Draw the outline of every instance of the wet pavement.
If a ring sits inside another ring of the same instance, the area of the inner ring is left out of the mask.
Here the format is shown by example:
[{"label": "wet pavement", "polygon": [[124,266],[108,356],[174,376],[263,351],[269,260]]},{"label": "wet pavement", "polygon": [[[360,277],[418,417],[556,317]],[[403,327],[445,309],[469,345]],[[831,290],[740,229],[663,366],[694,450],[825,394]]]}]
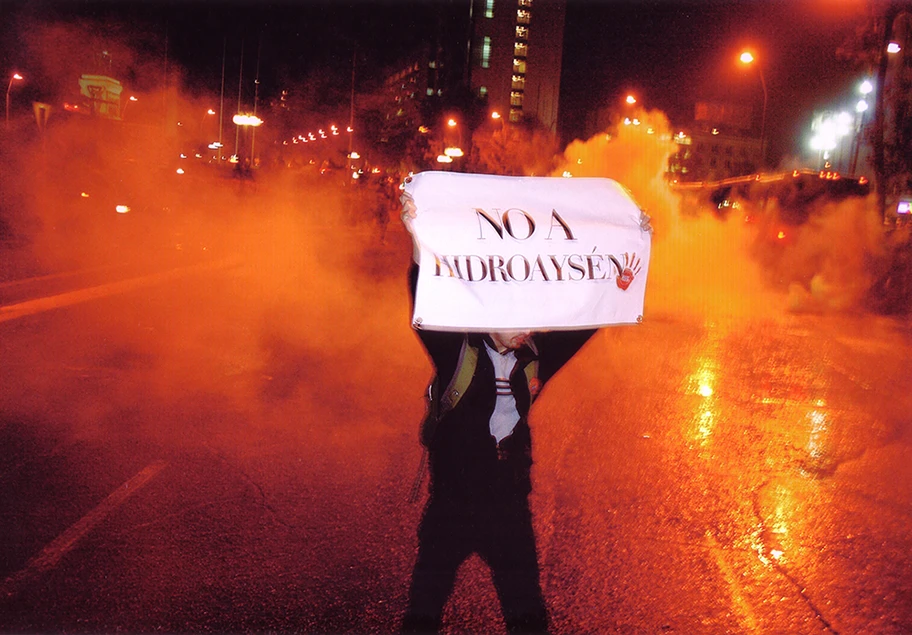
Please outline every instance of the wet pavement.
[{"label": "wet pavement", "polygon": [[[109,284],[154,273],[98,274],[69,283],[33,281],[4,305],[75,291],[71,301],[0,322],[0,485],[0,630],[7,632],[234,632],[381,633],[394,631],[403,612],[422,503],[406,502],[420,459],[417,431],[430,367],[409,326],[404,272],[409,248],[402,231],[389,231],[384,243],[358,247],[356,231],[329,257],[321,247],[340,235],[334,228],[276,223],[265,228],[254,249],[215,250],[186,267],[150,283]],[[860,314],[794,315],[775,305],[761,312],[652,310],[643,325],[602,330],[543,392],[532,418],[535,460],[532,504],[545,594],[555,633],[912,633],[912,333],[908,321]],[[502,632],[495,590],[484,564],[473,558],[463,568],[445,617],[448,632]],[[282,248],[290,229],[303,248]]]}]

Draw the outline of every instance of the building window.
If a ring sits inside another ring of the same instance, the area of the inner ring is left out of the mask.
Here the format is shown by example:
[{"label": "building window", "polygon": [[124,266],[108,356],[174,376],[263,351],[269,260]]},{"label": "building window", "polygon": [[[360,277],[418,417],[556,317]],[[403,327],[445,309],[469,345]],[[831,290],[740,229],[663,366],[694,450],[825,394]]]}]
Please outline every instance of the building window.
[{"label": "building window", "polygon": [[523,104],[523,91],[511,91],[511,102],[510,100],[511,107],[516,107],[521,108]]},{"label": "building window", "polygon": [[526,60],[517,58],[514,58],[513,63],[513,73],[526,74]]},{"label": "building window", "polygon": [[513,75],[512,78],[512,86],[511,86],[513,90],[524,90],[525,77],[522,75]]},{"label": "building window", "polygon": [[528,39],[528,33],[529,29],[524,26],[516,26],[516,38],[522,40]]},{"label": "building window", "polygon": [[510,118],[511,123],[516,123],[522,121],[522,111],[521,107],[519,108],[511,108],[509,115],[509,120]]},{"label": "building window", "polygon": [[514,55],[518,57],[527,57],[528,46],[525,42],[515,42],[514,47]]},{"label": "building window", "polygon": [[531,12],[527,10],[519,9],[517,12],[517,24],[524,25],[529,25],[531,18]]},{"label": "building window", "polygon": [[483,41],[482,50],[482,55],[481,64],[482,68],[490,68],[491,46],[492,46],[490,36],[485,36]]},{"label": "building window", "polygon": [[485,18],[489,18],[489,19],[494,17],[494,0],[486,0],[485,5],[485,13],[484,11]]},{"label": "building window", "polygon": [[532,0],[519,0],[518,5],[521,7],[525,7],[527,8],[532,6]]},{"label": "building window", "polygon": [[430,87],[429,86],[426,90],[427,97],[428,96],[432,96],[434,93],[434,89]]},{"label": "building window", "polygon": [[484,97],[486,96],[488,91],[486,86],[480,86],[478,91],[480,97]]}]

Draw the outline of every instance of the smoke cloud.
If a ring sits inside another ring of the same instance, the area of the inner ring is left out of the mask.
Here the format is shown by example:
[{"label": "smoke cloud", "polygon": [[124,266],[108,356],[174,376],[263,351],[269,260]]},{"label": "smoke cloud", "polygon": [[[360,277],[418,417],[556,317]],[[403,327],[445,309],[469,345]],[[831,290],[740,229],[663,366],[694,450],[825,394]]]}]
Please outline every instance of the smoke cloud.
[{"label": "smoke cloud", "polygon": [[[391,421],[417,417],[422,407],[420,395],[430,369],[409,326],[405,276],[411,245],[398,220],[395,185],[355,186],[306,166],[291,169],[275,166],[259,170],[253,180],[241,179],[185,147],[189,132],[205,126],[206,99],[188,97],[172,84],[166,91],[148,82],[137,95],[147,123],[107,122],[53,113],[46,133],[4,154],[3,187],[16,203],[5,210],[16,234],[25,237],[36,273],[97,270],[101,279],[129,279],[172,270],[181,282],[134,292],[132,305],[98,301],[82,304],[66,330],[41,335],[54,340],[66,372],[23,375],[14,371],[36,363],[26,349],[10,352],[19,358],[0,400],[4,412],[51,419],[59,412],[75,412],[73,426],[84,434],[112,434],[125,412],[140,412],[151,430],[180,442],[188,433],[185,422],[211,417],[215,411],[241,412],[253,425],[249,431],[232,430],[232,434],[256,434],[275,426],[294,431],[303,418],[335,431],[340,424],[357,426],[366,413],[389,408]],[[756,200],[742,200],[738,209],[722,218],[703,198],[682,196],[664,180],[667,158],[674,150],[671,125],[662,112],[640,111],[640,126],[624,126],[569,145],[558,159],[556,175],[609,177],[623,184],[653,219],[654,235],[644,319],[682,316],[700,320],[801,311],[860,311],[887,252],[871,200],[857,199],[812,209],[804,226],[790,230],[788,245],[771,242],[747,217],[774,214],[776,208],[758,209]],[[62,94],[74,85],[81,62],[68,50],[86,36],[85,27],[53,25],[35,31],[34,51],[56,51],[43,60],[48,76],[59,77]],[[124,45],[110,47],[119,59],[128,60],[135,76],[154,76],[158,68]],[[61,48],[47,47],[50,40],[69,44]],[[131,208],[118,214],[116,204]]]}]

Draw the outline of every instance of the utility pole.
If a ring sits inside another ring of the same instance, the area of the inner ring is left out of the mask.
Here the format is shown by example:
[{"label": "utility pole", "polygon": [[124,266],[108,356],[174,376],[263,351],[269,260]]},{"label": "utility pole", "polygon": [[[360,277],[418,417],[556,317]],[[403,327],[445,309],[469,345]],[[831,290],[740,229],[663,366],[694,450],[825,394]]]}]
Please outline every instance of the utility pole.
[{"label": "utility pole", "polygon": [[[255,82],[255,90],[253,111],[253,115],[256,116],[257,112],[258,98],[258,90],[260,82],[259,78],[260,72],[260,66],[262,42],[262,31],[261,29],[258,39],[258,51],[256,67]],[[251,168],[255,165],[255,145],[256,127],[253,127],[251,134],[251,143],[250,152]]]},{"label": "utility pole", "polygon": [[[242,39],[240,55],[238,90],[238,98],[236,114],[240,114],[241,110],[242,88],[243,65],[244,47],[244,40]],[[236,130],[235,149],[234,156],[237,161],[240,162],[239,149],[239,140],[240,126],[236,124]]]}]

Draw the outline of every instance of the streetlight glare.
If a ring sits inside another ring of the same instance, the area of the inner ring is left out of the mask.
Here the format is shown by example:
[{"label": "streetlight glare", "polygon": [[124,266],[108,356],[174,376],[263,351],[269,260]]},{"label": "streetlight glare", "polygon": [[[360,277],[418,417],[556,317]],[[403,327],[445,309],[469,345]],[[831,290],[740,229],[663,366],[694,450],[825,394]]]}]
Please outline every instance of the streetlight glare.
[{"label": "streetlight glare", "polygon": [[491,114],[491,118],[496,120],[501,118],[501,114],[497,111],[493,111]]},{"label": "streetlight glare", "polygon": [[15,80],[23,80],[24,78],[22,75],[17,72],[16,72],[12,75],[12,79]]},{"label": "streetlight glare", "polygon": [[866,95],[871,93],[874,89],[872,82],[868,80],[864,80],[859,87],[859,91],[862,95]]},{"label": "streetlight glare", "polygon": [[447,124],[449,127],[453,127],[457,126],[457,122],[455,119],[451,118],[449,120],[448,118]]},{"label": "streetlight glare", "polygon": [[890,42],[887,47],[887,53],[894,54],[899,53],[902,49],[898,42]]},{"label": "streetlight glare", "polygon": [[237,114],[232,117],[232,122],[239,126],[260,126],[264,121],[258,117],[254,115],[249,115]]},{"label": "streetlight glare", "polygon": [[755,59],[753,55],[749,51],[745,51],[741,53],[739,58],[741,62],[745,64],[749,64],[753,63]]},{"label": "streetlight glare", "polygon": [[632,95],[627,95],[625,100],[627,104],[633,105],[637,102],[636,98]]}]

